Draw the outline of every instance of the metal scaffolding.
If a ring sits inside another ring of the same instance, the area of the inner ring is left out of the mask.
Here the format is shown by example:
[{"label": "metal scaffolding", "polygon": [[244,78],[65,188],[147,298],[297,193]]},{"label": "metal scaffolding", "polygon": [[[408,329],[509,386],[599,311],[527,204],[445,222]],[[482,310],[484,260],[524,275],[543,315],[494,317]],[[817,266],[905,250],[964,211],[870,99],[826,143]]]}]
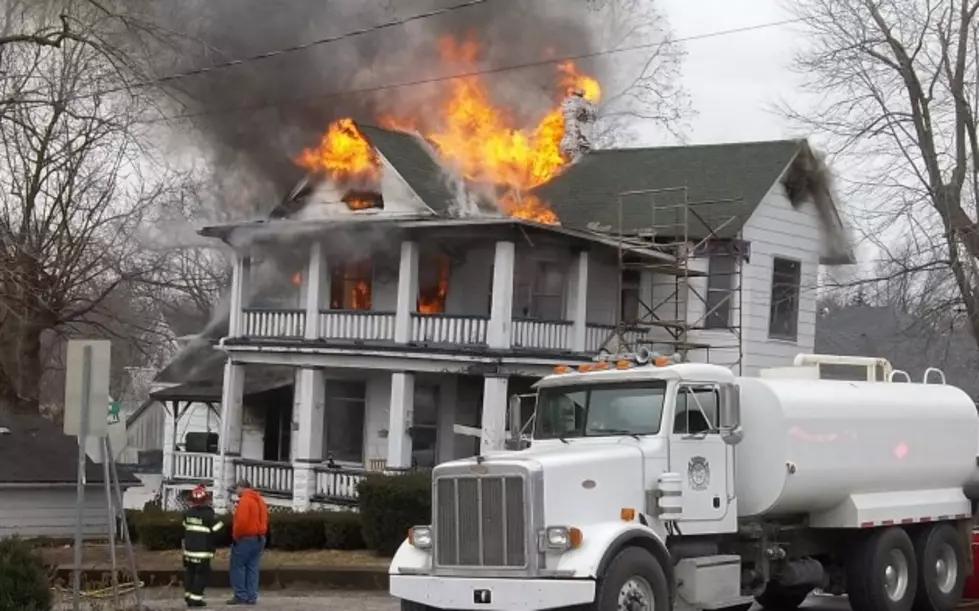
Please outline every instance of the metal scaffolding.
[{"label": "metal scaffolding", "polygon": [[[742,373],[743,264],[749,255],[747,243],[736,237],[741,218],[731,210],[739,210],[740,198],[690,202],[687,187],[621,192],[618,198],[618,293],[615,328],[600,349],[611,353],[636,352],[643,348],[653,353],[676,354],[682,362],[707,362],[729,367],[737,374]],[[636,247],[657,249],[670,255],[669,262],[645,260],[633,254]],[[640,204],[625,205],[631,198],[648,198],[648,226],[639,229],[647,210]],[[638,314],[627,319],[624,306],[627,293],[636,304],[629,304]],[[626,231],[626,221],[633,229]]]}]

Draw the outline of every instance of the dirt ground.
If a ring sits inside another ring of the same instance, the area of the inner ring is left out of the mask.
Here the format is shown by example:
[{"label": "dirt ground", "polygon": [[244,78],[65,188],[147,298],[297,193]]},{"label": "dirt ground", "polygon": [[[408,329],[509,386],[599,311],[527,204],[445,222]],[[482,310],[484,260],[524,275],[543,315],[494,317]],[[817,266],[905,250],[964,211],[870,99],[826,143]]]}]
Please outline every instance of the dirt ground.
[{"label": "dirt ground", "polygon": [[[261,592],[258,604],[248,609],[274,609],[278,611],[397,611],[400,607],[398,601],[389,597],[386,593],[319,592],[278,591],[274,592]],[[179,588],[159,588],[144,591],[144,609],[151,611],[168,611],[186,608],[182,592]],[[82,611],[128,611],[136,608],[134,598],[130,596],[121,600],[119,606],[114,605],[112,599],[92,600],[85,601],[82,607]],[[207,591],[207,600],[211,608],[225,608],[224,602],[230,597],[230,591],[226,590]],[[61,593],[54,608],[57,611],[68,611],[73,609],[70,594]]]},{"label": "dirt ground", "polygon": [[[306,552],[287,552],[270,549],[264,552],[262,560],[262,569],[293,567],[337,566],[354,567],[368,567],[385,568],[390,561],[365,551],[314,550]],[[141,549],[137,545],[135,549],[137,566],[141,570],[163,570],[182,566],[182,551],[174,550],[154,552]],[[109,545],[86,545],[83,552],[83,567],[99,567],[111,565]],[[69,546],[38,550],[48,566],[70,566],[74,564],[74,550]],[[213,564],[214,568],[224,569],[228,567],[229,549],[218,549]],[[117,546],[117,558],[120,566],[125,566],[126,558],[124,546]]]}]

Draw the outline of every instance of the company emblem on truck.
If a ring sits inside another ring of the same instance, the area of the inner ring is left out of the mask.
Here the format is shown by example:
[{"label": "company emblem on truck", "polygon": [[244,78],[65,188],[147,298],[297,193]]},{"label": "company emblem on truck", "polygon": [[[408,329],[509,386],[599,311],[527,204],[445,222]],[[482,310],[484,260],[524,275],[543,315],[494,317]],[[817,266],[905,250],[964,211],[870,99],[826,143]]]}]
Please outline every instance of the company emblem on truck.
[{"label": "company emblem on truck", "polygon": [[710,481],[710,468],[707,459],[701,456],[695,456],[690,459],[688,466],[688,480],[691,490],[700,491],[707,489]]}]

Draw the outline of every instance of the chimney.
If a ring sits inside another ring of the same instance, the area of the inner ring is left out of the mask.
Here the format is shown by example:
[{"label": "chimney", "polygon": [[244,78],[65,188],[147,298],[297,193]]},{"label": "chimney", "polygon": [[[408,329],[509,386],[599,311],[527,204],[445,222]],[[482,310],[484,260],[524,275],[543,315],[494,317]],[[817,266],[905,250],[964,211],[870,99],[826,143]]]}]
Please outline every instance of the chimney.
[{"label": "chimney", "polygon": [[561,150],[572,163],[591,150],[591,145],[589,137],[597,113],[594,105],[584,97],[584,91],[579,88],[573,90],[570,94],[562,103],[561,108],[564,121],[564,134],[560,143]]}]

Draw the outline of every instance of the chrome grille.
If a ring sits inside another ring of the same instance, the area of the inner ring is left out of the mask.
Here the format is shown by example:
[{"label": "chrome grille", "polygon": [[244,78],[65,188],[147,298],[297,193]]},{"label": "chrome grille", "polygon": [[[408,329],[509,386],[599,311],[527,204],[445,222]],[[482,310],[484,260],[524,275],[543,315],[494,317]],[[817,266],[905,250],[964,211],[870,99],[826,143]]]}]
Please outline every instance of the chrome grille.
[{"label": "chrome grille", "polygon": [[524,479],[518,476],[451,476],[438,478],[436,486],[436,564],[445,567],[501,567],[522,568],[527,564],[527,539]]}]

